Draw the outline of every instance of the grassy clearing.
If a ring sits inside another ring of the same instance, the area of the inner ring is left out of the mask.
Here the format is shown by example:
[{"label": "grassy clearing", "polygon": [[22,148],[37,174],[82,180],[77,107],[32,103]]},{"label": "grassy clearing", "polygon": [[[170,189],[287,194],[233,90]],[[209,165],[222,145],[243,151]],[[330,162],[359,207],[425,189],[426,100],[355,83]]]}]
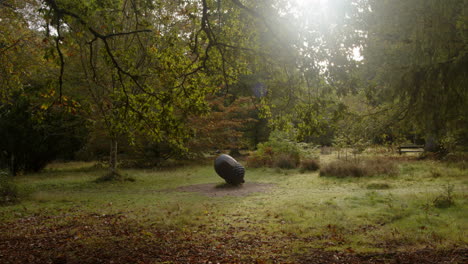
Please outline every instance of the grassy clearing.
[{"label": "grassy clearing", "polygon": [[[144,230],[152,228],[201,235],[206,239],[228,237],[253,244],[257,241],[263,241],[255,249],[251,249],[248,254],[257,258],[267,257],[273,254],[292,256],[306,252],[311,249],[338,250],[352,252],[377,252],[415,249],[428,247],[438,249],[465,248],[468,242],[468,179],[466,170],[432,161],[408,161],[399,163],[400,175],[394,176],[348,178],[320,177],[318,172],[301,172],[297,170],[262,169],[247,169],[246,181],[276,184],[270,191],[241,197],[209,197],[201,193],[180,192],[173,189],[183,186],[207,183],[222,183],[222,179],[217,176],[211,166],[187,166],[182,168],[166,170],[124,170],[124,175],[135,178],[135,182],[114,182],[94,183],[95,179],[104,174],[104,170],[96,169],[90,164],[58,164],[41,174],[21,176],[15,179],[22,199],[19,204],[0,207],[0,220],[6,225],[33,217],[44,217],[37,225],[66,226],[78,222],[82,225],[92,225],[94,216],[125,216],[126,221],[136,223]],[[92,236],[89,244],[120,240],[118,236],[111,237]],[[450,206],[438,206],[437,200],[450,199]],[[144,239],[152,238],[150,234]]]}]

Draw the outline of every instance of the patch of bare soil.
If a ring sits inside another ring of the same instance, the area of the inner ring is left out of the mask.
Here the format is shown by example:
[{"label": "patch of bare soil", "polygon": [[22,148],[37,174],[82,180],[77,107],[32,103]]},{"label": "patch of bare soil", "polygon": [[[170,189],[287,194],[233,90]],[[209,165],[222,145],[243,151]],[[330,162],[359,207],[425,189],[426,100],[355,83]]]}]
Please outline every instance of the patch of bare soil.
[{"label": "patch of bare soil", "polygon": [[195,192],[203,194],[207,196],[213,197],[234,196],[245,196],[254,193],[265,192],[271,189],[275,184],[263,183],[252,182],[248,182],[241,185],[236,186],[227,184],[219,184],[213,183],[184,186],[175,189],[176,191],[187,192]]}]

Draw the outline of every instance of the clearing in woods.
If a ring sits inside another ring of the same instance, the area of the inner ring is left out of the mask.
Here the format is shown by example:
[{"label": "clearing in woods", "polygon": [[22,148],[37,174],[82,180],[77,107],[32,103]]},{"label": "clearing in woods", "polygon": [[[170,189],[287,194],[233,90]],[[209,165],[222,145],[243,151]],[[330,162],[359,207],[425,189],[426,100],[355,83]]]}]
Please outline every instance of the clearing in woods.
[{"label": "clearing in woods", "polygon": [[93,180],[106,172],[87,163],[54,164],[41,174],[27,175],[14,178],[22,196],[21,203],[0,207],[0,263],[256,263],[467,263],[468,180],[466,168],[434,161],[422,161],[406,157],[392,157],[398,162],[399,175],[350,178],[320,177],[318,172],[302,172],[298,170],[260,169],[246,169],[246,183],[241,187],[228,187],[215,173],[211,165],[190,166],[164,170],[125,170],[124,174],[132,177],[137,181],[97,183]]}]

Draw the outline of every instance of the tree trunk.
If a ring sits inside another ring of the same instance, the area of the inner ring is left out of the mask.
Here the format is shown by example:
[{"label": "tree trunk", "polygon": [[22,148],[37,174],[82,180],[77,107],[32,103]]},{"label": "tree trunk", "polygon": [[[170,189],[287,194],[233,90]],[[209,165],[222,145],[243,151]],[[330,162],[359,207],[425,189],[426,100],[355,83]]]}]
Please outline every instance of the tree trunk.
[{"label": "tree trunk", "polygon": [[17,166],[15,161],[15,157],[14,154],[11,154],[10,159],[10,172],[12,176],[16,176],[18,172]]},{"label": "tree trunk", "polygon": [[115,177],[118,175],[117,170],[117,163],[118,143],[117,139],[113,138],[111,140],[110,147],[110,151],[109,166],[110,172],[113,177]]},{"label": "tree trunk", "polygon": [[425,141],[425,145],[424,150],[428,152],[436,152],[440,150],[439,142],[437,136],[436,137],[435,133],[428,133],[426,136]]}]

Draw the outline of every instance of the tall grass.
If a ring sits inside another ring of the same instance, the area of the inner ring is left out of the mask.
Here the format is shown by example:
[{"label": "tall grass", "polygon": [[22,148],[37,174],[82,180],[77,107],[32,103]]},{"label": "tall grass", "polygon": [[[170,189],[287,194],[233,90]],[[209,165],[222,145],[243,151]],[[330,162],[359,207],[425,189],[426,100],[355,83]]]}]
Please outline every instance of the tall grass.
[{"label": "tall grass", "polygon": [[397,166],[395,162],[384,158],[378,159],[367,159],[359,161],[336,160],[323,166],[320,170],[320,176],[348,177],[362,177],[366,176],[387,175],[397,175],[399,171]]},{"label": "tall grass", "polygon": [[305,172],[307,171],[311,172],[316,171],[320,169],[320,165],[318,160],[317,159],[313,159],[309,158],[307,159],[302,159],[300,165],[301,172]]}]

